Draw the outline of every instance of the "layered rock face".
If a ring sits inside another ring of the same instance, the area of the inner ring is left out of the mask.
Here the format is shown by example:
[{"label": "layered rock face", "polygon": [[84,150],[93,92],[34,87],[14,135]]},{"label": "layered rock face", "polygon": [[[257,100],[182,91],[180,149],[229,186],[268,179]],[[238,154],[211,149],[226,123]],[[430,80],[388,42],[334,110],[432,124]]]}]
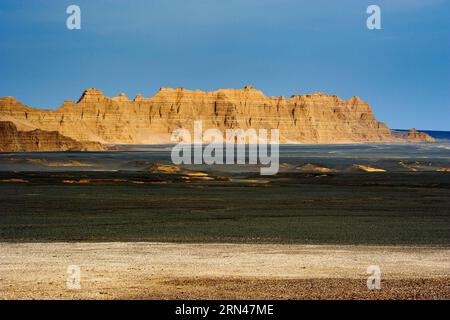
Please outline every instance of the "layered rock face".
[{"label": "layered rock face", "polygon": [[419,141],[431,142],[435,140],[430,136],[427,134],[423,132],[419,132],[414,128],[413,128],[408,131],[407,138],[408,141],[416,141],[421,142]]},{"label": "layered rock face", "polygon": [[[95,141],[111,144],[146,144],[173,143],[170,138],[173,131],[178,128],[183,128],[193,131],[194,120],[201,120],[203,129],[217,128],[223,132],[227,129],[279,129],[281,143],[340,143],[408,141],[407,137],[396,137],[385,124],[377,121],[369,105],[357,97],[342,101],[338,96],[319,93],[292,96],[288,99],[281,97],[267,97],[260,91],[246,85],[243,89],[225,89],[209,92],[179,88],[162,88],[155,96],[148,98],[139,95],[133,100],[128,99],[125,94],[112,98],[106,97],[101,91],[91,88],[86,90],[76,103],[67,101],[57,110],[41,110],[31,108],[10,97],[0,99],[0,120],[13,122],[19,130],[32,130],[36,129],[55,131],[79,141]],[[418,139],[429,140],[428,136],[415,135],[414,142]]]},{"label": "layered rock face", "polygon": [[18,131],[16,127],[12,122],[6,121],[0,121],[0,152],[20,152],[25,151],[29,152],[40,151],[91,151],[104,150],[103,146],[97,142],[79,142],[74,140],[74,139],[63,136],[56,131],[45,131],[37,129],[30,131]]}]

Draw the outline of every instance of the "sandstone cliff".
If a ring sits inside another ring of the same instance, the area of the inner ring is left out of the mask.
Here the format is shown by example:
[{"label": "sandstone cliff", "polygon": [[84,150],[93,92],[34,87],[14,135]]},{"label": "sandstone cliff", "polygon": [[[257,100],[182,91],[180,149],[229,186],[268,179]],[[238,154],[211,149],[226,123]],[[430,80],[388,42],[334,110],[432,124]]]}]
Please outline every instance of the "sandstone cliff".
[{"label": "sandstone cliff", "polygon": [[[292,96],[288,99],[281,97],[267,97],[260,91],[246,85],[243,89],[225,89],[209,92],[179,88],[163,88],[152,98],[144,98],[141,94],[131,100],[124,94],[111,98],[106,97],[101,91],[93,88],[87,89],[77,102],[66,101],[58,110],[41,110],[31,108],[10,97],[0,99],[0,120],[13,122],[19,130],[32,130],[36,129],[55,131],[79,141],[95,141],[112,144],[145,144],[170,143],[171,133],[177,128],[193,129],[194,120],[202,120],[204,129],[217,128],[223,131],[228,128],[280,129],[280,143],[342,143],[408,141],[408,137],[396,137],[385,124],[377,121],[369,105],[357,97],[344,100],[336,96],[319,93]],[[409,140],[431,140],[429,136],[420,134]]]},{"label": "sandstone cliff", "polygon": [[40,151],[91,151],[104,150],[103,146],[97,142],[78,142],[71,138],[66,137],[55,131],[45,131],[37,129],[30,131],[18,131],[16,127],[12,122],[6,121],[0,121],[0,152],[20,152],[25,151],[29,152]]},{"label": "sandstone cliff", "polygon": [[423,132],[419,132],[414,128],[413,128],[408,131],[407,138],[408,141],[422,141],[431,142],[435,140],[430,136],[427,134]]}]

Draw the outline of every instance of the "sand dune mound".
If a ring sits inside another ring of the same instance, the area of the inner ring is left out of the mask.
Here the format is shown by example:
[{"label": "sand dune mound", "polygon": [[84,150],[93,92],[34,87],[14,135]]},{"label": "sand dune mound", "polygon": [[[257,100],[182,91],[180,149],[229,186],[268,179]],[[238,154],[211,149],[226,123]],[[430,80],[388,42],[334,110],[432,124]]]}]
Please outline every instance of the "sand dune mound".
[{"label": "sand dune mound", "polygon": [[40,159],[27,159],[27,161],[34,164],[41,165],[49,167],[91,167],[92,165],[93,164],[86,163],[82,163],[78,161],[73,160],[67,161],[51,161],[47,159],[42,159],[38,158]]},{"label": "sand dune mound", "polygon": [[155,163],[150,167],[149,171],[153,173],[170,174],[177,174],[181,172],[181,168],[175,165]]},{"label": "sand dune mound", "polygon": [[151,173],[167,175],[176,175],[176,178],[167,178],[170,180],[175,179],[175,180],[179,179],[184,182],[199,181],[211,181],[215,180],[224,181],[228,181],[230,178],[223,176],[213,176],[206,172],[201,171],[197,171],[186,169],[176,165],[156,163],[151,166],[149,170]]},{"label": "sand dune mound", "polygon": [[386,172],[386,170],[384,169],[374,167],[366,165],[358,165],[356,164],[352,166],[352,169],[357,171],[368,172]]},{"label": "sand dune mound", "polygon": [[324,173],[335,172],[336,170],[319,164],[309,163],[305,163],[307,164],[302,164],[296,167],[297,170],[301,170],[307,172],[317,172]]},{"label": "sand dune mound", "polygon": [[420,171],[429,171],[446,172],[450,172],[450,168],[444,166],[442,165],[446,165],[441,162],[429,162],[409,161],[401,161],[399,162],[400,166],[401,166],[409,171],[415,172]]}]

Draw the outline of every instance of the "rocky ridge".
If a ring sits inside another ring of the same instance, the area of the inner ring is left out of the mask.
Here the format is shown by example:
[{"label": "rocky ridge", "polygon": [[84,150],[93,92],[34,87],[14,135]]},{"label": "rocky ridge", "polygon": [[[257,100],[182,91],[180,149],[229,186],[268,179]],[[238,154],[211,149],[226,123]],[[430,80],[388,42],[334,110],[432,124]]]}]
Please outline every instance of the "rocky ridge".
[{"label": "rocky ridge", "polygon": [[123,93],[116,97],[110,98],[105,96],[102,91],[92,88],[85,90],[77,102],[66,101],[56,110],[44,110],[32,108],[21,103],[12,97],[0,98],[0,120],[13,122],[19,131],[37,130],[54,131],[78,141],[93,141],[110,144],[146,144],[173,143],[170,138],[173,131],[178,128],[183,128],[193,131],[194,120],[202,120],[203,129],[216,128],[224,132],[225,129],[280,129],[280,143],[345,143],[368,142],[433,141],[427,134],[412,131],[408,136],[397,137],[385,124],[376,119],[368,103],[357,97],[344,100],[336,96],[320,93],[293,95],[287,99],[283,97],[269,97],[249,85],[241,89],[221,89],[209,92],[179,88],[163,88],[151,98],[146,98],[139,94],[132,100]]}]

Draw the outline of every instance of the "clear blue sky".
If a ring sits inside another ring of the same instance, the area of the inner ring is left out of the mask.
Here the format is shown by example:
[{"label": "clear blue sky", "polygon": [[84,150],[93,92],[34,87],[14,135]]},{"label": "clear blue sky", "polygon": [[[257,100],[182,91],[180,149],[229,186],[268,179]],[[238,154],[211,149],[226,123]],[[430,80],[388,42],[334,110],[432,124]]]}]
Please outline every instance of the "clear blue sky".
[{"label": "clear blue sky", "polygon": [[[150,97],[161,87],[167,86],[209,90],[227,87],[239,87],[250,84],[270,95],[279,96],[318,91],[335,94],[345,98],[358,95],[371,104],[379,120],[384,121],[392,128],[409,128],[450,130],[450,0],[388,0],[384,1],[346,0],[341,1],[259,0],[102,0],[42,1],[0,0],[0,96],[12,95],[28,105],[41,108],[57,108],[65,99],[76,100],[86,87],[97,87],[112,96],[124,91],[130,98],[139,92]],[[366,28],[366,9],[369,4],[378,4],[382,10],[382,30],[371,31]],[[82,13],[82,29],[71,31],[66,28],[66,7],[71,4],[80,5]]]}]

